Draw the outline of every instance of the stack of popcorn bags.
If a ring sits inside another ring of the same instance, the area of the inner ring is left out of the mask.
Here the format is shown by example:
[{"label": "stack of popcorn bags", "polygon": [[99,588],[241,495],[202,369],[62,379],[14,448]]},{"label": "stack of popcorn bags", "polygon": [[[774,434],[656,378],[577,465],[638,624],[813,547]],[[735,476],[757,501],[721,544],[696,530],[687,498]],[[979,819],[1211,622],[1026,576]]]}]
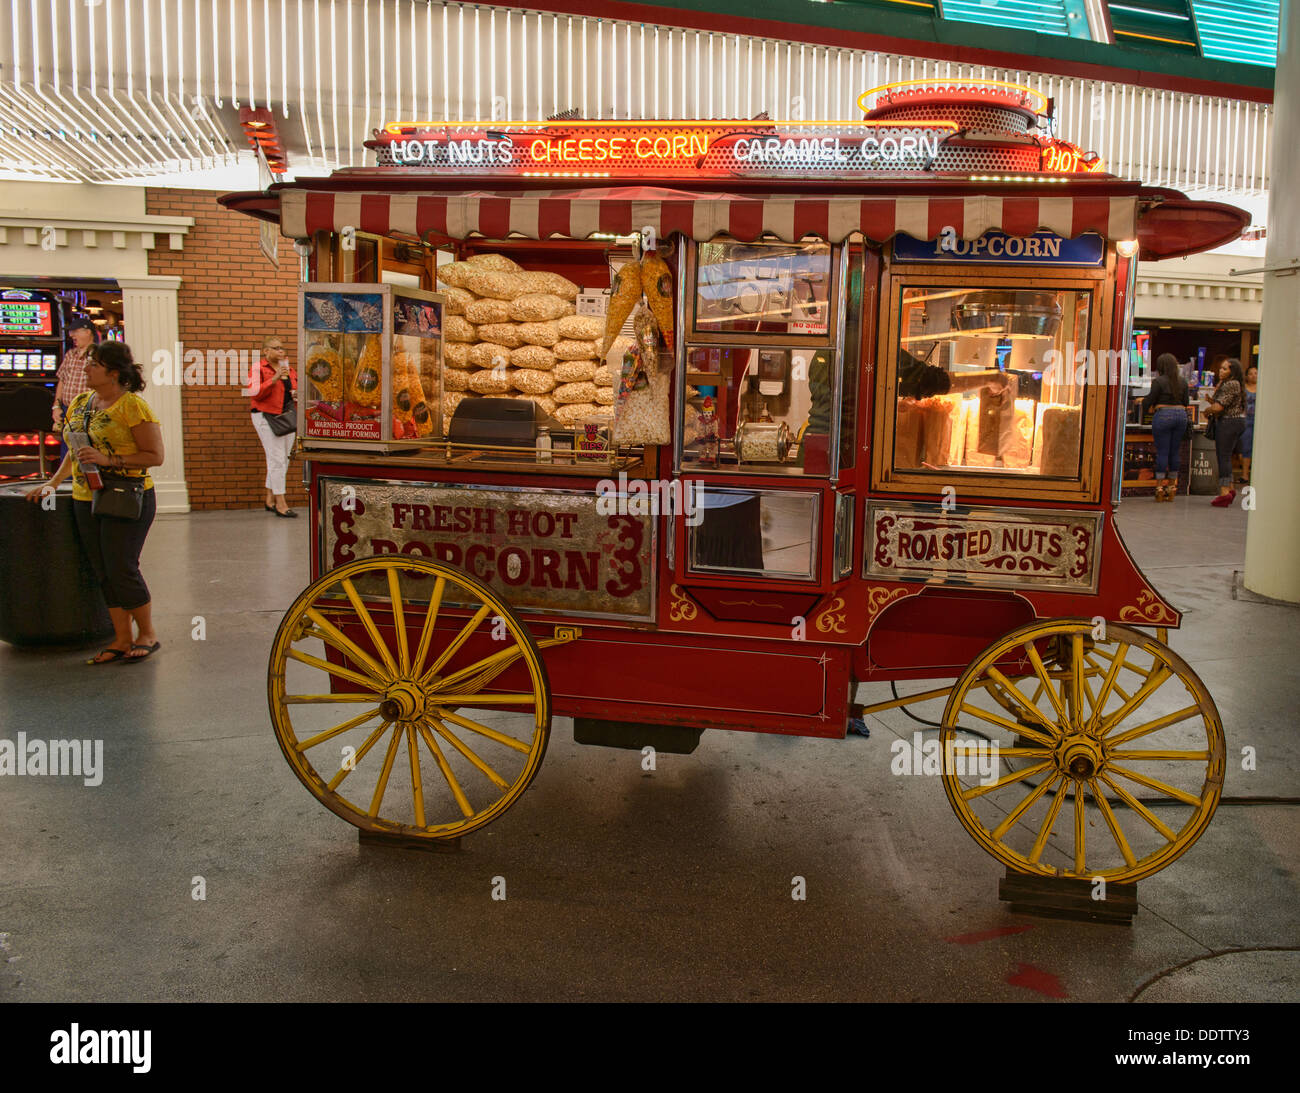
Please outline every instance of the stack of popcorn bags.
[{"label": "stack of popcorn bags", "polygon": [[438,267],[438,280],[447,286],[443,384],[444,416],[449,420],[462,400],[481,396],[531,399],[564,425],[574,425],[594,417],[613,420],[614,380],[610,367],[601,365],[600,341],[605,325],[601,318],[575,315],[578,286],[556,273],[527,271],[502,254],[481,254]]}]

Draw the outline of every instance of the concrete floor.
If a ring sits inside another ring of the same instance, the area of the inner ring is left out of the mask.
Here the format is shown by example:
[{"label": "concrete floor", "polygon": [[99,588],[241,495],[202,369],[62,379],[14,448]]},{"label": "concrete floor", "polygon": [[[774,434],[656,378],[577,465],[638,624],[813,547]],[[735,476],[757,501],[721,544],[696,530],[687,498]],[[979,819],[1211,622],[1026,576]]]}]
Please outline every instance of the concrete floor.
[{"label": "concrete floor", "polygon": [[[160,518],[147,543],[143,568],[153,589],[163,651],[145,665],[83,668],[85,652],[0,649],[0,727],[5,735],[103,737],[107,773],[97,788],[71,778],[0,777],[0,1000],[982,1000],[1295,1000],[1300,994],[1297,810],[1286,805],[1224,806],[1191,852],[1139,886],[1140,912],[1130,928],[1011,915],[996,898],[1001,868],[961,830],[936,779],[891,776],[889,743],[916,727],[898,712],[872,722],[872,737],[833,742],[714,731],[692,756],[661,755],[656,773],[641,771],[639,753],[575,746],[568,721],[557,720],[546,760],[527,795],[455,853],[431,854],[358,846],[355,830],[323,809],[290,774],[269,728],[264,687],[267,654],[281,613],[307,580],[307,521],[277,521],[260,510]],[[1200,674],[1215,697],[1228,733],[1227,796],[1297,796],[1300,610],[1231,599],[1231,576],[1243,557],[1246,514],[1185,497],[1173,505],[1125,501],[1120,526],[1153,582],[1188,613],[1172,644]],[[1244,773],[1239,758],[1244,745],[1257,749],[1257,770]],[[806,878],[807,900],[791,900],[793,877]],[[505,877],[507,900],[492,900],[493,877]],[[190,640],[196,615],[206,620],[206,641]],[[194,877],[205,878],[206,900],[192,899]]]}]

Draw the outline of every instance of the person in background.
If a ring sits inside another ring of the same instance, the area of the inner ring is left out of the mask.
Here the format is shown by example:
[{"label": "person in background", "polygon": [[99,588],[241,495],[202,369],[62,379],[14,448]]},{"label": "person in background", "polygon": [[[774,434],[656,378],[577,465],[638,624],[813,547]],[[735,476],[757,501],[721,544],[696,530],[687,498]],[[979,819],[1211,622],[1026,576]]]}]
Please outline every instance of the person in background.
[{"label": "person in background", "polygon": [[[139,556],[156,511],[156,497],[148,469],[165,461],[160,423],[146,401],[138,394],[145,386],[143,374],[126,344],[112,340],[90,350],[85,368],[88,390],[77,396],[66,411],[64,438],[70,449],[52,478],[25,496],[37,503],[71,474],[73,478],[73,510],[80,540],[103,592],[114,628],[114,641],[87,663],[98,666],[122,661],[134,663],[149,657],[161,647],[152,620],[151,596],[139,569]],[[92,512],[92,491],[81,466],[88,463],[116,475],[143,478],[142,509],[136,520],[98,516]],[[74,433],[87,434],[91,443],[73,451]]]},{"label": "person in background", "polygon": [[1220,493],[1211,503],[1214,507],[1229,507],[1237,494],[1233,487],[1232,466],[1232,454],[1237,447],[1245,426],[1244,378],[1239,361],[1224,357],[1216,358],[1218,383],[1210,397],[1210,404],[1207,413],[1215,417],[1215,443],[1218,460]]},{"label": "person in background", "polygon": [[1143,414],[1153,410],[1152,431],[1156,455],[1156,502],[1173,501],[1176,493],[1180,464],[1180,448],[1189,424],[1188,412],[1189,396],[1188,387],[1182,376],[1179,362],[1173,354],[1163,353],[1156,359],[1150,391],[1142,400]]},{"label": "person in background", "polygon": [[1239,450],[1242,458],[1242,484],[1250,484],[1255,414],[1258,368],[1252,364],[1246,371],[1244,388],[1245,392],[1245,427],[1241,437]]},{"label": "person in background", "polygon": [[264,413],[279,414],[292,402],[297,380],[296,373],[290,368],[281,338],[269,335],[264,339],[258,373],[245,393],[251,395],[252,422],[264,449],[267,466],[264,508],[280,517],[297,517],[297,512],[289,508],[285,495],[287,470],[296,434],[275,435],[264,417]]},{"label": "person in background", "polygon": [[68,408],[75,398],[87,390],[85,366],[90,348],[96,344],[96,329],[88,319],[78,318],[69,324],[69,333],[74,347],[66,352],[57,370],[57,379],[54,403],[52,409],[52,422],[55,430],[62,430],[64,418]]}]

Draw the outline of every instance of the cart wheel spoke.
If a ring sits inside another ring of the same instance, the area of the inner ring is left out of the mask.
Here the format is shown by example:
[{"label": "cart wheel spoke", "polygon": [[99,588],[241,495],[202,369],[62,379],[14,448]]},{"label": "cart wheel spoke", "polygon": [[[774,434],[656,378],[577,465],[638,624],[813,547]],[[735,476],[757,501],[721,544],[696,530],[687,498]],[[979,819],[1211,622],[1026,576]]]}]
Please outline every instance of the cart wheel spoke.
[{"label": "cart wheel spoke", "polygon": [[1102,775],[1101,780],[1131,809],[1140,816],[1154,829],[1162,836],[1168,840],[1176,839],[1175,833],[1144,805],[1126,790],[1107,775]]},{"label": "cart wheel spoke", "polygon": [[332,676],[344,679],[374,691],[381,691],[385,688],[383,681],[369,676],[364,675],[337,665],[332,665],[325,661],[295,649],[289,649],[286,654],[288,658],[319,669]]},{"label": "cart wheel spoke", "polygon": [[1024,643],[1023,648],[1033,667],[1045,694],[1049,699],[1058,719],[1058,724],[1063,726],[1069,724],[1069,718],[1050,679],[1040,656],[1033,642]]},{"label": "cart wheel spoke", "polygon": [[443,723],[435,718],[430,723],[433,729],[445,739],[482,773],[500,789],[504,790],[508,788],[508,784],[490,765],[485,762],[462,741],[447,729]]},{"label": "cart wheel spoke", "polygon": [[1146,702],[1149,697],[1173,675],[1166,669],[1160,666],[1149,676],[1139,689],[1132,694],[1116,712],[1103,720],[1099,735],[1105,737],[1113,727]]},{"label": "cart wheel spoke", "polygon": [[[1128,648],[1126,644],[1121,643],[1118,650],[1118,655],[1112,660],[1111,665],[1105,676],[1097,700],[1093,705],[1092,714],[1089,720],[1089,731],[1095,733],[1096,727],[1104,715],[1105,704],[1109,698],[1111,691],[1115,689],[1116,678],[1118,674],[1122,663],[1127,654]],[[1127,699],[1127,696],[1121,693],[1122,698]]]},{"label": "cart wheel spoke", "polygon": [[[365,831],[439,840],[455,839],[497,818],[520,797],[537,772],[550,736],[550,696],[538,644],[505,601],[481,582],[445,564],[390,554],[351,562],[330,572],[303,591],[280,623],[268,674],[268,697],[277,739],[295,775],[330,810]],[[482,625],[491,616],[505,627],[503,636],[494,624],[491,637]],[[334,703],[364,703],[341,715]]]},{"label": "cart wheel spoke", "polygon": [[1121,776],[1155,791],[1163,795],[1195,807],[1200,804],[1200,799],[1196,796],[1168,785],[1160,780],[1129,770],[1112,763],[1109,768],[1112,774]]},{"label": "cart wheel spoke", "polygon": [[439,708],[435,711],[443,721],[449,721],[465,729],[478,733],[514,750],[526,753],[530,750],[530,746],[527,742],[521,741],[494,730],[489,727],[455,712]]},{"label": "cart wheel spoke", "polygon": [[380,714],[380,709],[377,705],[371,710],[300,742],[296,746],[299,751],[304,751],[361,725],[372,719]]},{"label": "cart wheel spoke", "polygon": [[436,580],[427,608],[419,642],[412,664],[412,673],[422,674],[445,590],[446,580],[440,575]]},{"label": "cart wheel spoke", "polygon": [[332,791],[336,789],[351,772],[357,767],[374,745],[390,727],[391,722],[385,720],[365,738],[361,746],[354,754],[344,760],[337,771],[328,784],[328,789]]},{"label": "cart wheel spoke", "polygon": [[979,785],[961,790],[963,797],[968,801],[976,797],[999,790],[1005,786],[1031,778],[1038,774],[1054,768],[1055,764],[1050,760],[1019,771],[1014,771],[987,785]]},{"label": "cart wheel spoke", "polygon": [[369,813],[372,818],[376,816],[382,803],[399,745],[404,733],[401,726],[394,726],[389,745],[377,783],[372,796]]},{"label": "cart wheel spoke", "polygon": [[408,749],[408,759],[412,788],[413,806],[416,826],[425,827],[425,815],[423,793],[423,785],[420,762],[416,726],[408,725],[406,734]]},{"label": "cart wheel spoke", "polygon": [[998,839],[1002,838],[1021,817],[1028,810],[1047,792],[1060,777],[1058,773],[1052,772],[1018,804],[1012,812],[1008,814],[994,831],[993,836]]},{"label": "cart wheel spoke", "polygon": [[[961,823],[990,854],[1013,870],[1047,875],[1099,876],[1118,881],[1135,881],[1156,872],[1188,850],[1210,822],[1221,793],[1225,760],[1223,733],[1214,704],[1196,674],[1162,642],[1129,627],[1110,624],[1103,640],[1093,636],[1091,619],[1066,619],[1032,623],[991,644],[966,670],[951,691],[941,722],[940,742],[945,756],[963,733],[978,732],[990,738],[991,746],[977,750],[981,779],[951,763],[943,767],[944,788]],[[998,667],[1019,659],[1032,669],[1035,690],[1007,678]],[[993,753],[1002,759],[1023,758],[1027,765],[993,780],[988,771]],[[1168,804],[1158,815],[1135,795],[1144,789]],[[1122,811],[1133,812],[1142,822],[1122,826]],[[1104,823],[1110,836],[1089,837],[1089,829]],[[1138,678],[1128,690],[1119,685],[1126,672]],[[1069,802],[1071,823],[1061,824],[1061,812]]]},{"label": "cart wheel spoke", "polygon": [[1047,731],[1048,736],[1042,738],[1041,742],[1048,743],[1051,739],[1059,734],[1059,727],[1041,713],[1034,700],[1027,700],[1014,683],[995,667],[989,667],[989,676],[1022,712]]},{"label": "cart wheel spoke", "polygon": [[409,673],[410,663],[405,614],[397,570],[390,568],[387,572],[390,602],[398,651],[398,663],[400,674]]},{"label": "cart wheel spoke", "polygon": [[391,677],[397,676],[399,671],[370,614],[351,580],[346,578],[339,581],[359,620],[373,644],[374,648],[378,651]]},{"label": "cart wheel spoke", "polygon": [[309,608],[305,614],[314,624],[314,631],[307,631],[347,655],[375,678],[384,682],[390,681],[393,677],[392,673],[386,671],[382,666],[338,629],[315,608]]},{"label": "cart wheel spoke", "polygon": [[437,658],[433,664],[422,675],[420,682],[427,685],[428,681],[432,679],[443,666],[450,661],[463,646],[470,636],[493,609],[490,604],[484,604],[464,626],[457,636]]},{"label": "cart wheel spoke", "polygon": [[1137,727],[1122,734],[1111,738],[1108,742],[1111,749],[1116,748],[1140,738],[1196,716],[1201,712],[1199,705],[1192,705]]},{"label": "cart wheel spoke", "polygon": [[429,731],[427,722],[421,722],[419,726],[420,733],[433,756],[437,765],[448,785],[463,815],[467,818],[474,816],[474,811],[457,778],[451,769],[443,753],[436,740]]},{"label": "cart wheel spoke", "polygon": [[1030,851],[1028,860],[1033,864],[1037,864],[1050,836],[1064,801],[1064,794],[1059,791],[1053,795],[1053,799],[1046,816]]},{"label": "cart wheel spoke", "polygon": [[1083,782],[1077,780],[1073,783],[1074,801],[1074,871],[1076,875],[1083,876],[1086,871],[1086,819],[1083,790]]},{"label": "cart wheel spoke", "polygon": [[1098,785],[1096,779],[1091,779],[1088,784],[1095,803],[1102,814],[1114,840],[1128,868],[1136,867],[1137,861],[1112,809],[1104,793]]}]

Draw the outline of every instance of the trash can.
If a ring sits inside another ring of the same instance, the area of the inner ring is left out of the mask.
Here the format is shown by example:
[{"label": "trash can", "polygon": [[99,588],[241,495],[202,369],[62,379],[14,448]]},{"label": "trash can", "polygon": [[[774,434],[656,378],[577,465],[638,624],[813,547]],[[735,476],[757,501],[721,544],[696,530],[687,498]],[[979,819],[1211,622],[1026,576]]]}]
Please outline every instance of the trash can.
[{"label": "trash can", "polygon": [[1215,442],[1205,437],[1203,432],[1198,430],[1192,433],[1189,492],[1193,495],[1213,495],[1219,492],[1217,455]]},{"label": "trash can", "polygon": [[100,589],[79,542],[72,506],[72,486],[66,482],[58,491],[53,509],[26,501],[24,495],[36,484],[30,481],[0,486],[0,639],[13,645],[88,644],[113,633],[110,617]]}]

